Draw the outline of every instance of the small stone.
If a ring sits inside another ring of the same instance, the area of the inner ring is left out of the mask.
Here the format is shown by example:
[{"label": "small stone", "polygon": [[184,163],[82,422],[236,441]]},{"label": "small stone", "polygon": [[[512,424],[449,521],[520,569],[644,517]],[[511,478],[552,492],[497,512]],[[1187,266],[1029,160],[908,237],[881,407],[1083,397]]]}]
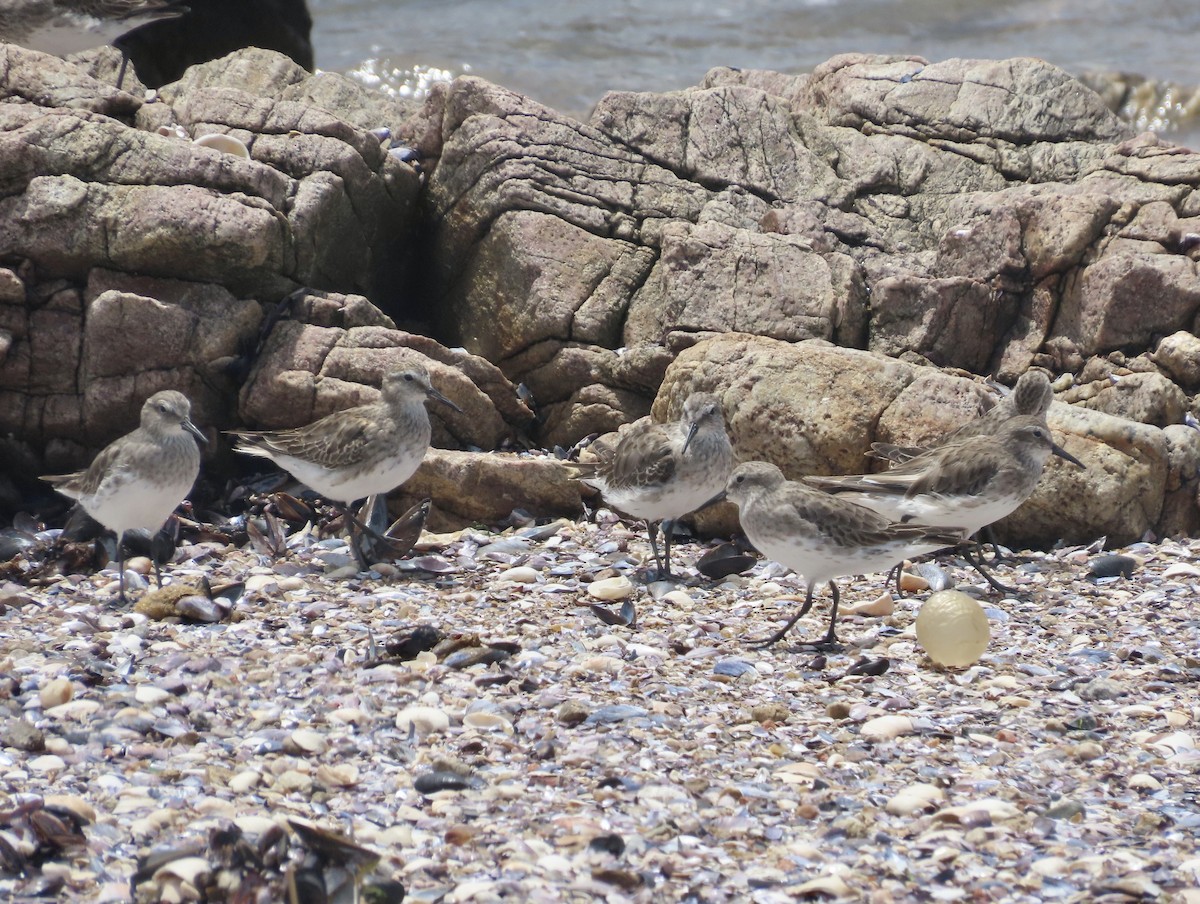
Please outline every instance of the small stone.
[{"label": "small stone", "polygon": [[909,717],[901,715],[884,715],[869,720],[860,727],[860,734],[864,739],[876,742],[894,739],[901,736],[913,733],[914,729],[912,721]]},{"label": "small stone", "polygon": [[539,576],[538,572],[533,568],[526,566],[518,566],[507,569],[496,576],[496,580],[501,581],[507,581],[520,584],[532,584],[537,583]]},{"label": "small stone", "polygon": [[1096,678],[1079,688],[1077,692],[1080,698],[1088,701],[1105,700],[1111,700],[1125,695],[1128,691],[1119,683],[1111,679],[1103,678]]},{"label": "small stone", "polygon": [[739,678],[748,674],[757,674],[757,670],[753,664],[743,660],[737,659],[723,659],[714,664],[713,673],[716,675],[735,678]]},{"label": "small stone", "polygon": [[838,720],[842,720],[846,719],[850,716],[851,708],[848,703],[841,701],[836,701],[827,705],[826,712],[832,718]]},{"label": "small stone", "polygon": [[125,560],[125,567],[126,571],[131,571],[142,576],[146,576],[150,574],[153,568],[153,563],[148,557],[142,556],[135,556]]},{"label": "small stone", "polygon": [[1129,777],[1127,784],[1129,788],[1136,790],[1147,791],[1157,791],[1162,789],[1162,783],[1152,776],[1146,773],[1135,773]]},{"label": "small stone", "polygon": [[47,709],[64,704],[71,700],[73,696],[74,687],[72,682],[69,678],[61,677],[49,681],[39,689],[39,701],[43,709]]},{"label": "small stone", "polygon": [[10,747],[27,752],[39,752],[45,749],[45,737],[43,732],[24,718],[6,718],[0,724],[0,747]]},{"label": "small stone", "polygon": [[1050,819],[1061,820],[1076,821],[1076,817],[1082,817],[1085,813],[1085,808],[1082,803],[1074,800],[1062,800],[1047,808],[1043,815]]},{"label": "small stone", "polygon": [[623,576],[617,576],[594,581],[588,584],[588,594],[598,599],[609,601],[624,599],[632,595],[634,591],[634,586],[630,580]]},{"label": "small stone", "polygon": [[588,724],[610,724],[633,718],[639,718],[648,715],[648,710],[642,707],[625,704],[615,704],[601,707],[590,713],[585,720]]},{"label": "small stone", "polygon": [[1077,760],[1085,762],[1097,759],[1104,755],[1103,747],[1098,743],[1094,741],[1082,741],[1074,746],[1072,750],[1072,756]]},{"label": "small stone", "polygon": [[771,722],[776,723],[782,723],[787,721],[791,714],[789,709],[785,704],[778,702],[759,703],[752,707],[751,714],[753,720],[759,723]]},{"label": "small stone", "polygon": [[929,588],[929,582],[922,576],[906,571],[902,571],[899,580],[899,585],[901,590],[907,592],[917,592],[925,590]]},{"label": "small stone", "polygon": [[563,702],[557,709],[555,718],[558,723],[569,727],[573,727],[585,721],[590,713],[590,709],[578,701],[570,700]]}]

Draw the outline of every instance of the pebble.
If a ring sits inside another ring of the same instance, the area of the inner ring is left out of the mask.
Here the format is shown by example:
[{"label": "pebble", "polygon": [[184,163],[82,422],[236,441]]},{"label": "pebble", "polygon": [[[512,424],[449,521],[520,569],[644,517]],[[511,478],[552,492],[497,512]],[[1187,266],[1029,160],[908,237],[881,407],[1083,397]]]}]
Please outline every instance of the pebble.
[{"label": "pebble", "polygon": [[758,723],[782,723],[787,721],[791,714],[789,709],[785,704],[778,702],[768,702],[754,705],[751,711],[751,718]]},{"label": "pebble", "polygon": [[579,701],[568,700],[561,703],[556,712],[555,719],[560,724],[571,727],[581,724],[589,717],[590,709]]},{"label": "pebble", "polygon": [[328,743],[324,735],[315,730],[301,728],[292,732],[285,744],[285,749],[292,753],[323,754],[328,748]]},{"label": "pebble", "polygon": [[715,663],[713,669],[713,674],[727,677],[738,678],[751,673],[757,674],[757,670],[753,664],[744,660],[736,659],[723,659]]},{"label": "pebble", "polygon": [[51,754],[47,754],[32,758],[28,761],[27,765],[30,771],[38,773],[58,773],[66,769],[66,763],[61,757]]},{"label": "pebble", "polygon": [[73,682],[68,678],[62,677],[53,679],[42,686],[39,691],[39,701],[43,709],[48,709],[65,704],[72,699],[74,690]]},{"label": "pebble", "polygon": [[537,571],[531,567],[527,566],[517,566],[505,570],[496,576],[496,581],[506,581],[519,584],[532,584],[537,583],[539,579],[539,575]]},{"label": "pebble", "polygon": [[243,794],[253,789],[259,785],[262,777],[257,771],[251,770],[243,770],[230,778],[227,783],[228,788],[238,794]]},{"label": "pebble", "polygon": [[588,594],[595,598],[608,601],[624,599],[632,595],[634,591],[634,585],[629,579],[623,576],[618,576],[592,581],[588,586],[587,590]]},{"label": "pebble", "polygon": [[648,710],[639,706],[624,704],[615,704],[601,707],[591,712],[585,720],[587,724],[607,724],[619,722],[629,719],[643,717],[648,715]]},{"label": "pebble", "polygon": [[1157,791],[1162,789],[1164,785],[1153,776],[1146,773],[1135,773],[1128,778],[1127,785],[1130,789],[1145,791]]}]

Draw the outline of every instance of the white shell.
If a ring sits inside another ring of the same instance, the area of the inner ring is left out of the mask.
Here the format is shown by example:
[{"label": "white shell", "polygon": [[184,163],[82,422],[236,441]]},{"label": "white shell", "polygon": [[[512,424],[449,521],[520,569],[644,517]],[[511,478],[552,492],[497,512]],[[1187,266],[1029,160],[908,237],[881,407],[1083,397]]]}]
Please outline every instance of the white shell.
[{"label": "white shell", "polygon": [[193,140],[193,145],[209,148],[246,159],[250,159],[250,152],[244,143],[231,135],[216,133],[201,136]]}]

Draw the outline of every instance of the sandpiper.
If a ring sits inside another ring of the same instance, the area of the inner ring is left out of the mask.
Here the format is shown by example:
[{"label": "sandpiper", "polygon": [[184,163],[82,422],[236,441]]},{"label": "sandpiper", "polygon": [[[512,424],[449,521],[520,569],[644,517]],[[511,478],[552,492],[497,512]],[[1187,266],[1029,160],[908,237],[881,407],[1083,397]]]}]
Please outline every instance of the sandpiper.
[{"label": "sandpiper", "polygon": [[408,480],[420,465],[431,441],[431,425],[424,401],[430,397],[458,411],[462,409],[432,386],[427,368],[415,361],[384,377],[379,401],[332,413],[304,427],[274,431],[229,431],[239,439],[235,450],[244,454],[268,458],[321,495],[337,504],[346,518],[352,551],[363,571],[370,567],[355,537],[355,526],[363,527],[349,509],[354,502],[376,493],[386,493]]},{"label": "sandpiper", "polygon": [[[124,553],[122,541],[126,531],[139,528],[157,532],[192,488],[199,471],[200,454],[197,442],[207,443],[205,436],[190,420],[190,402],[181,392],[166,390],[153,394],[142,406],[140,427],[105,447],[86,470],[69,474],[42,477],[63,495],[77,501],[96,520],[116,534],[118,555],[120,598],[125,603]],[[161,587],[161,573],[155,560],[156,576]]]},{"label": "sandpiper", "polygon": [[1041,415],[1012,416],[993,434],[972,436],[946,443],[883,473],[837,477],[812,476],[804,479],[813,485],[836,494],[848,494],[848,498],[896,521],[965,528],[968,536],[1015,511],[1034,491],[1051,453],[1083,468],[1082,463],[1055,443]]},{"label": "sandpiper", "polygon": [[[118,44],[122,38],[150,23],[180,16],[189,10],[178,0],[0,0],[0,41],[17,44],[31,49],[62,56],[110,44]],[[122,49],[122,62],[116,87],[121,88],[128,60]]]},{"label": "sandpiper", "polygon": [[1046,424],[1046,413],[1053,399],[1053,391],[1045,373],[1039,370],[1028,370],[1019,377],[1012,391],[988,411],[943,436],[928,446],[903,446],[885,443],[873,443],[871,455],[897,464],[901,464],[944,444],[974,436],[988,436],[996,434],[1011,417],[1022,415],[1036,416],[1042,425]]},{"label": "sandpiper", "polygon": [[726,497],[738,505],[740,523],[748,538],[762,554],[802,574],[806,584],[805,603],[778,632],[768,637],[753,640],[749,643],[768,646],[781,639],[812,606],[815,586],[829,582],[833,599],[828,630],[817,648],[837,649],[836,619],[840,595],[834,578],[883,570],[909,557],[959,543],[965,535],[961,528],[894,523],[863,505],[830,494],[799,481],[788,481],[776,465],[758,461],[741,464],[731,474],[725,492],[710,501],[714,502]]},{"label": "sandpiper", "polygon": [[[727,434],[720,401],[712,393],[695,392],[686,399],[680,422],[665,424],[643,418],[623,430],[614,447],[597,448],[599,458],[593,474],[580,478],[600,489],[607,503],[618,511],[646,522],[651,546],[660,578],[671,578],[670,551],[673,522],[699,507],[723,488],[734,463],[733,451]],[[664,553],[660,555],[656,537],[660,521],[664,536]]]}]

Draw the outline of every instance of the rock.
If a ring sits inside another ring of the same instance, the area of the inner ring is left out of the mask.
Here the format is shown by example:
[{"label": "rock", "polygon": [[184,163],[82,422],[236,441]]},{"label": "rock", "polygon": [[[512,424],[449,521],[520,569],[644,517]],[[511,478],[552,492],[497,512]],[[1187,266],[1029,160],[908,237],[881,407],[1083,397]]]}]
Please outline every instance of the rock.
[{"label": "rock", "polygon": [[1107,381],[1099,391],[1083,403],[1086,407],[1140,423],[1163,427],[1180,422],[1188,406],[1187,398],[1181,389],[1159,373],[1134,373],[1118,378],[1115,382]]},{"label": "rock", "polygon": [[755,721],[761,723],[769,722],[778,723],[786,722],[790,715],[790,711],[786,704],[776,702],[756,704],[751,710],[751,718]]},{"label": "rock", "polygon": [[426,525],[430,530],[447,531],[478,523],[495,524],[505,521],[516,508],[539,517],[576,516],[582,512],[581,485],[566,466],[554,459],[507,453],[487,454],[431,449],[413,477],[400,490],[395,500],[397,511],[420,499],[431,498],[434,504]]},{"label": "rock", "polygon": [[373,395],[372,390],[408,349],[424,354],[433,384],[463,409],[462,414],[432,403],[429,407],[433,429],[433,444],[441,447],[464,445],[493,449],[532,417],[500,370],[482,359],[445,348],[433,340],[391,328],[390,321],[362,297],[308,294],[299,299],[296,316],[313,318],[317,324],[288,320],[276,323],[241,394],[239,409],[243,421],[258,428],[273,429],[307,424],[331,412],[365,402]]},{"label": "rock", "polygon": [[42,731],[25,719],[14,717],[6,717],[0,723],[0,747],[11,747],[25,752],[36,753],[45,749],[45,737]]},{"label": "rock", "polygon": [[1181,330],[1161,339],[1151,355],[1151,360],[1165,371],[1168,376],[1188,392],[1193,392],[1200,387],[1200,338],[1187,330]]}]

